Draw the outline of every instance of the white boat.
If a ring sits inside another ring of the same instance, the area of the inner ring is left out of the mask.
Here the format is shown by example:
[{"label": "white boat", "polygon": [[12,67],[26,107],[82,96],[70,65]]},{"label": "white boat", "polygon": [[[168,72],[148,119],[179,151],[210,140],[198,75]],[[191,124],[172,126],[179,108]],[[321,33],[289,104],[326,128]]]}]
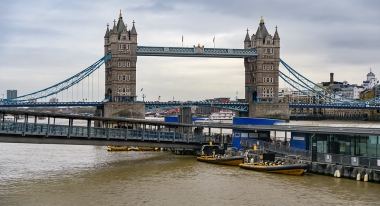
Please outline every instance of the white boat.
[{"label": "white boat", "polygon": [[8,122],[13,122],[14,120],[14,116],[10,115],[5,115],[1,121]]},{"label": "white boat", "polygon": [[231,111],[219,111],[221,112],[213,113],[211,114],[210,117],[211,120],[232,120],[232,119],[235,115],[235,113]]}]

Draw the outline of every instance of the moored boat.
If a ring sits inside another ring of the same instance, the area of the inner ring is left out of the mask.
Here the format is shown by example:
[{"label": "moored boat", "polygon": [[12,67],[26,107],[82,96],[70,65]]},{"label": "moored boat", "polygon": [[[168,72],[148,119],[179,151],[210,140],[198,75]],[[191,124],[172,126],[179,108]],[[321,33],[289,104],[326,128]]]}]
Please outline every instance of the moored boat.
[{"label": "moored boat", "polygon": [[298,164],[288,164],[280,165],[273,162],[266,162],[262,163],[244,163],[239,165],[240,168],[258,171],[262,172],[277,173],[295,175],[302,175],[308,167],[308,165],[304,163]]},{"label": "moored boat", "polygon": [[245,157],[243,156],[233,156],[227,155],[225,154],[225,150],[218,145],[203,145],[201,149],[202,156],[197,157],[197,161],[198,161],[215,164],[224,165],[238,166],[239,164],[243,163]]},{"label": "moored boat", "polygon": [[157,147],[132,147],[131,150],[136,151],[157,151],[160,149]]},{"label": "moored boat", "polygon": [[130,151],[131,149],[130,147],[126,146],[108,146],[107,149],[107,151]]},{"label": "moored boat", "polygon": [[199,156],[201,157],[197,157],[197,159],[198,161],[210,163],[224,165],[238,166],[240,164],[244,161],[244,156],[231,156],[233,157],[225,156]]}]

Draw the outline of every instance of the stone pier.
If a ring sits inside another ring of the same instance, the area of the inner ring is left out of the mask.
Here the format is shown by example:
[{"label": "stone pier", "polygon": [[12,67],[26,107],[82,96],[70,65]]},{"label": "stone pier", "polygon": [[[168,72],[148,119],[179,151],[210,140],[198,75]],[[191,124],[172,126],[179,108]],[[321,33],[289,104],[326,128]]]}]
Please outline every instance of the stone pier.
[{"label": "stone pier", "polygon": [[249,106],[249,117],[261,118],[282,119],[288,121],[289,121],[290,117],[290,115],[289,104],[285,103],[267,103],[261,102],[259,103],[250,103]]}]

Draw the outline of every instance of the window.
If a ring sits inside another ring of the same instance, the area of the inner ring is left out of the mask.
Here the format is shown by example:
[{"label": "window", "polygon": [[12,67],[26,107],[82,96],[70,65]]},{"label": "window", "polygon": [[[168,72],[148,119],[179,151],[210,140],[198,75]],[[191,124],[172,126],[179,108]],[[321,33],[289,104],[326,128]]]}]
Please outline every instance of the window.
[{"label": "window", "polygon": [[128,43],[127,45],[127,49],[129,50],[130,49],[130,45]]},{"label": "window", "polygon": [[123,81],[126,81],[126,76],[123,75],[122,78]]},{"label": "window", "polygon": [[130,75],[129,75],[124,76],[126,77],[126,81],[130,81]]},{"label": "window", "polygon": [[273,89],[272,87],[267,88],[263,87],[262,92],[262,97],[273,97],[274,96]]},{"label": "window", "polygon": [[122,40],[126,40],[126,36],[122,36]]},{"label": "window", "polygon": [[125,49],[127,48],[125,44],[123,44],[122,47],[122,49],[126,50]]},{"label": "window", "polygon": [[128,67],[130,67],[130,62],[127,62],[126,65]]},{"label": "window", "polygon": [[118,79],[120,82],[123,76],[122,75],[118,75]]},{"label": "window", "polygon": [[127,65],[127,63],[125,62],[118,62],[118,67],[126,67]]},{"label": "window", "polygon": [[270,40],[267,40],[267,44],[270,44]]},{"label": "window", "polygon": [[271,49],[267,48],[269,49],[266,49],[266,53],[271,53]]}]

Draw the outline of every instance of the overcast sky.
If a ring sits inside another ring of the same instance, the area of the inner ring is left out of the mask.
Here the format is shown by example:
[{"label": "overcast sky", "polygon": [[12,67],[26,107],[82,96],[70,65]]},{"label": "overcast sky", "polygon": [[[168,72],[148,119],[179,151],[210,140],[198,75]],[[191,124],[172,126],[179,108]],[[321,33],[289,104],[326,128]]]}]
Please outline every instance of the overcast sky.
[{"label": "overcast sky", "polygon": [[[145,0],[132,1],[128,0],[117,1],[91,0],[86,1],[14,0],[0,2],[0,99],[7,89],[18,89],[18,95],[34,92],[57,83],[81,71],[102,57],[104,48],[104,36],[107,23],[112,24],[122,10],[124,21],[130,29],[134,19],[138,35],[138,46],[181,46],[181,37],[184,36],[184,47],[191,47],[198,44],[213,48],[213,37],[215,36],[217,48],[243,48],[247,27],[251,36],[257,29],[261,15],[263,16],[268,32],[273,35],[277,24],[281,43],[281,58],[301,74],[315,82],[329,81],[329,73],[334,72],[336,81],[347,80],[349,84],[361,84],[370,69],[380,78],[380,1],[328,0],[311,1],[297,0],[266,1],[243,0],[194,0],[190,1],[170,0],[161,1]],[[238,91],[238,98],[244,98],[244,72],[243,59],[148,57],[138,57],[137,68],[137,88],[143,88],[146,100],[154,101],[161,95],[161,101],[176,100],[199,100],[218,97],[230,97],[234,99]],[[75,101],[85,99],[97,101],[104,99],[104,65],[99,75],[96,71],[89,84],[95,91],[88,94],[86,85],[82,94],[81,84],[68,94],[64,92],[63,101],[74,97]],[[137,89],[138,100],[143,93]],[[281,82],[280,87],[288,86]],[[280,70],[286,70],[281,65]],[[63,99],[60,94],[57,99]]]}]

